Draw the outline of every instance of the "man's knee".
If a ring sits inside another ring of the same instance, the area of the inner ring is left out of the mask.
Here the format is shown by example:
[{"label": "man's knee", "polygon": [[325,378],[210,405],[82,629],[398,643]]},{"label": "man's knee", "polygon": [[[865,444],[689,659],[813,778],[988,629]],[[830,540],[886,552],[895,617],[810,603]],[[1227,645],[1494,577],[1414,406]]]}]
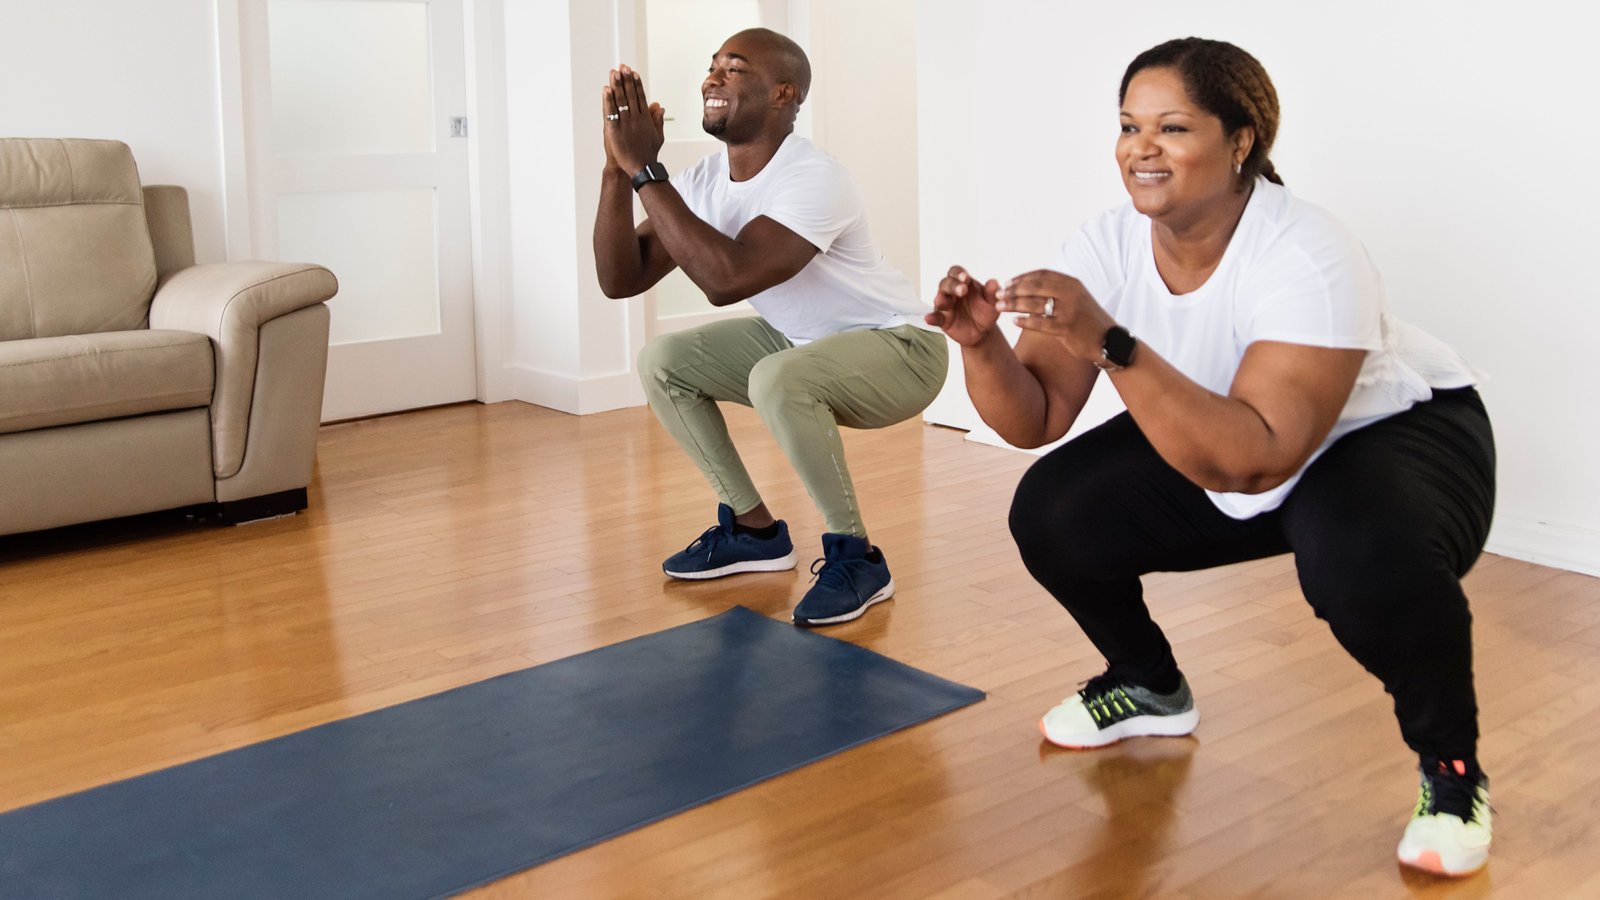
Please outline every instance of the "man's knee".
[{"label": "man's knee", "polygon": [[694,337],[685,333],[679,332],[661,335],[646,343],[639,353],[637,359],[637,370],[642,380],[662,382],[667,381],[672,372],[679,368],[696,350]]},{"label": "man's knee", "polygon": [[813,377],[813,368],[803,355],[790,351],[786,351],[767,356],[759,361],[751,370],[749,380],[749,393],[752,405],[761,413],[779,409],[789,395],[795,392],[810,393],[808,389]]}]

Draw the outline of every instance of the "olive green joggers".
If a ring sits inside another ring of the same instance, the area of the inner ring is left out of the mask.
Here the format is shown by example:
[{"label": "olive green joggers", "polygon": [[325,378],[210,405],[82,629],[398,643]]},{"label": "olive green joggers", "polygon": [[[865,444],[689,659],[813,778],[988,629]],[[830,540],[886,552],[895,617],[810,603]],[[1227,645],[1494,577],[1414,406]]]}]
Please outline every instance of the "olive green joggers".
[{"label": "olive green joggers", "polygon": [[899,423],[923,411],[942,388],[949,363],[945,336],[910,326],[845,332],[796,346],[759,316],[719,321],[704,327],[661,335],[640,351],[639,369],[648,402],[661,422],[700,469],[720,499],[738,515],[757,507],[762,500],[734,446],[717,402],[730,401],[756,409],[796,471],[832,533],[867,536],[837,427],[878,428]]}]

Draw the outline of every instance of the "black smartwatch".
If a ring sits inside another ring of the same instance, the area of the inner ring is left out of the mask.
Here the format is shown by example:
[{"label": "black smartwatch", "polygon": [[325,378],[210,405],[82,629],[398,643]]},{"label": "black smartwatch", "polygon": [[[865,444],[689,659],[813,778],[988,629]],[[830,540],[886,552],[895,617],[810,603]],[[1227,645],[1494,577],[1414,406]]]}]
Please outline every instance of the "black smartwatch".
[{"label": "black smartwatch", "polygon": [[1126,328],[1116,324],[1107,331],[1102,343],[1102,360],[1093,361],[1096,366],[1108,372],[1127,367],[1131,364],[1137,341]]},{"label": "black smartwatch", "polygon": [[638,192],[643,186],[655,182],[666,182],[670,180],[665,166],[661,162],[657,161],[649,163],[631,178],[631,184],[634,191]]}]

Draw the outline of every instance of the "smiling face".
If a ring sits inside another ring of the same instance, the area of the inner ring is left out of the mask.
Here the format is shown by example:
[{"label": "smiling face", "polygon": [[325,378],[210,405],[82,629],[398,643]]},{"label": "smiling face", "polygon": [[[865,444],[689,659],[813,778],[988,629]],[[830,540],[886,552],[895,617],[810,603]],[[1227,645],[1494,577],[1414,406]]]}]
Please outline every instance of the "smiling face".
[{"label": "smiling face", "polygon": [[1196,105],[1190,98],[1181,75],[1171,67],[1144,68],[1130,80],[1121,109],[1121,130],[1116,154],[1126,188],[1137,210],[1153,219],[1178,223],[1201,215],[1216,204],[1226,204],[1239,188],[1234,166],[1246,158],[1254,135],[1249,127],[1228,135],[1220,119]]},{"label": "smiling face", "polygon": [[760,132],[770,109],[772,92],[775,85],[770,69],[765,63],[762,45],[741,33],[727,40],[713,57],[707,75],[702,84],[703,108],[702,126],[706,133],[730,143],[739,143]]}]

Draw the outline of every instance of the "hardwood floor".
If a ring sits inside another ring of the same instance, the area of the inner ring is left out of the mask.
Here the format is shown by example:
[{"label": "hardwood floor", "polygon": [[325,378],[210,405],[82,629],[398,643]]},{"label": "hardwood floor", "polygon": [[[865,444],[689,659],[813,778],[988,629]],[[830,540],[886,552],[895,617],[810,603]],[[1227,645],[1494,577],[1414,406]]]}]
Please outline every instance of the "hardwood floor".
[{"label": "hardwood floor", "polygon": [[[1004,526],[1011,493],[1030,457],[965,442],[959,432],[911,424],[845,436],[872,539],[887,551],[899,588],[896,600],[827,633],[989,692],[988,700],[481,889],[476,897],[1407,897],[1600,897],[1600,596],[1600,580],[1486,555],[1466,581],[1474,605],[1484,761],[1494,779],[1497,837],[1488,871],[1467,881],[1445,883],[1399,870],[1392,853],[1415,796],[1416,775],[1380,687],[1340,650],[1301,599],[1288,557],[1148,580],[1148,595],[1197,694],[1204,719],[1193,739],[1140,739],[1098,752],[1067,752],[1041,745],[1036,718],[1101,666],[1072,620],[1024,573]],[[658,563],[706,527],[714,500],[695,471],[642,408],[577,418],[518,403],[448,407],[324,428],[309,513],[232,529],[187,523],[169,516],[0,539],[0,811],[31,803],[703,618],[739,603],[784,619],[807,585],[804,570],[695,584],[664,580]],[[754,414],[734,408],[728,419],[771,508],[789,520],[803,563],[820,554],[820,519]]]}]

